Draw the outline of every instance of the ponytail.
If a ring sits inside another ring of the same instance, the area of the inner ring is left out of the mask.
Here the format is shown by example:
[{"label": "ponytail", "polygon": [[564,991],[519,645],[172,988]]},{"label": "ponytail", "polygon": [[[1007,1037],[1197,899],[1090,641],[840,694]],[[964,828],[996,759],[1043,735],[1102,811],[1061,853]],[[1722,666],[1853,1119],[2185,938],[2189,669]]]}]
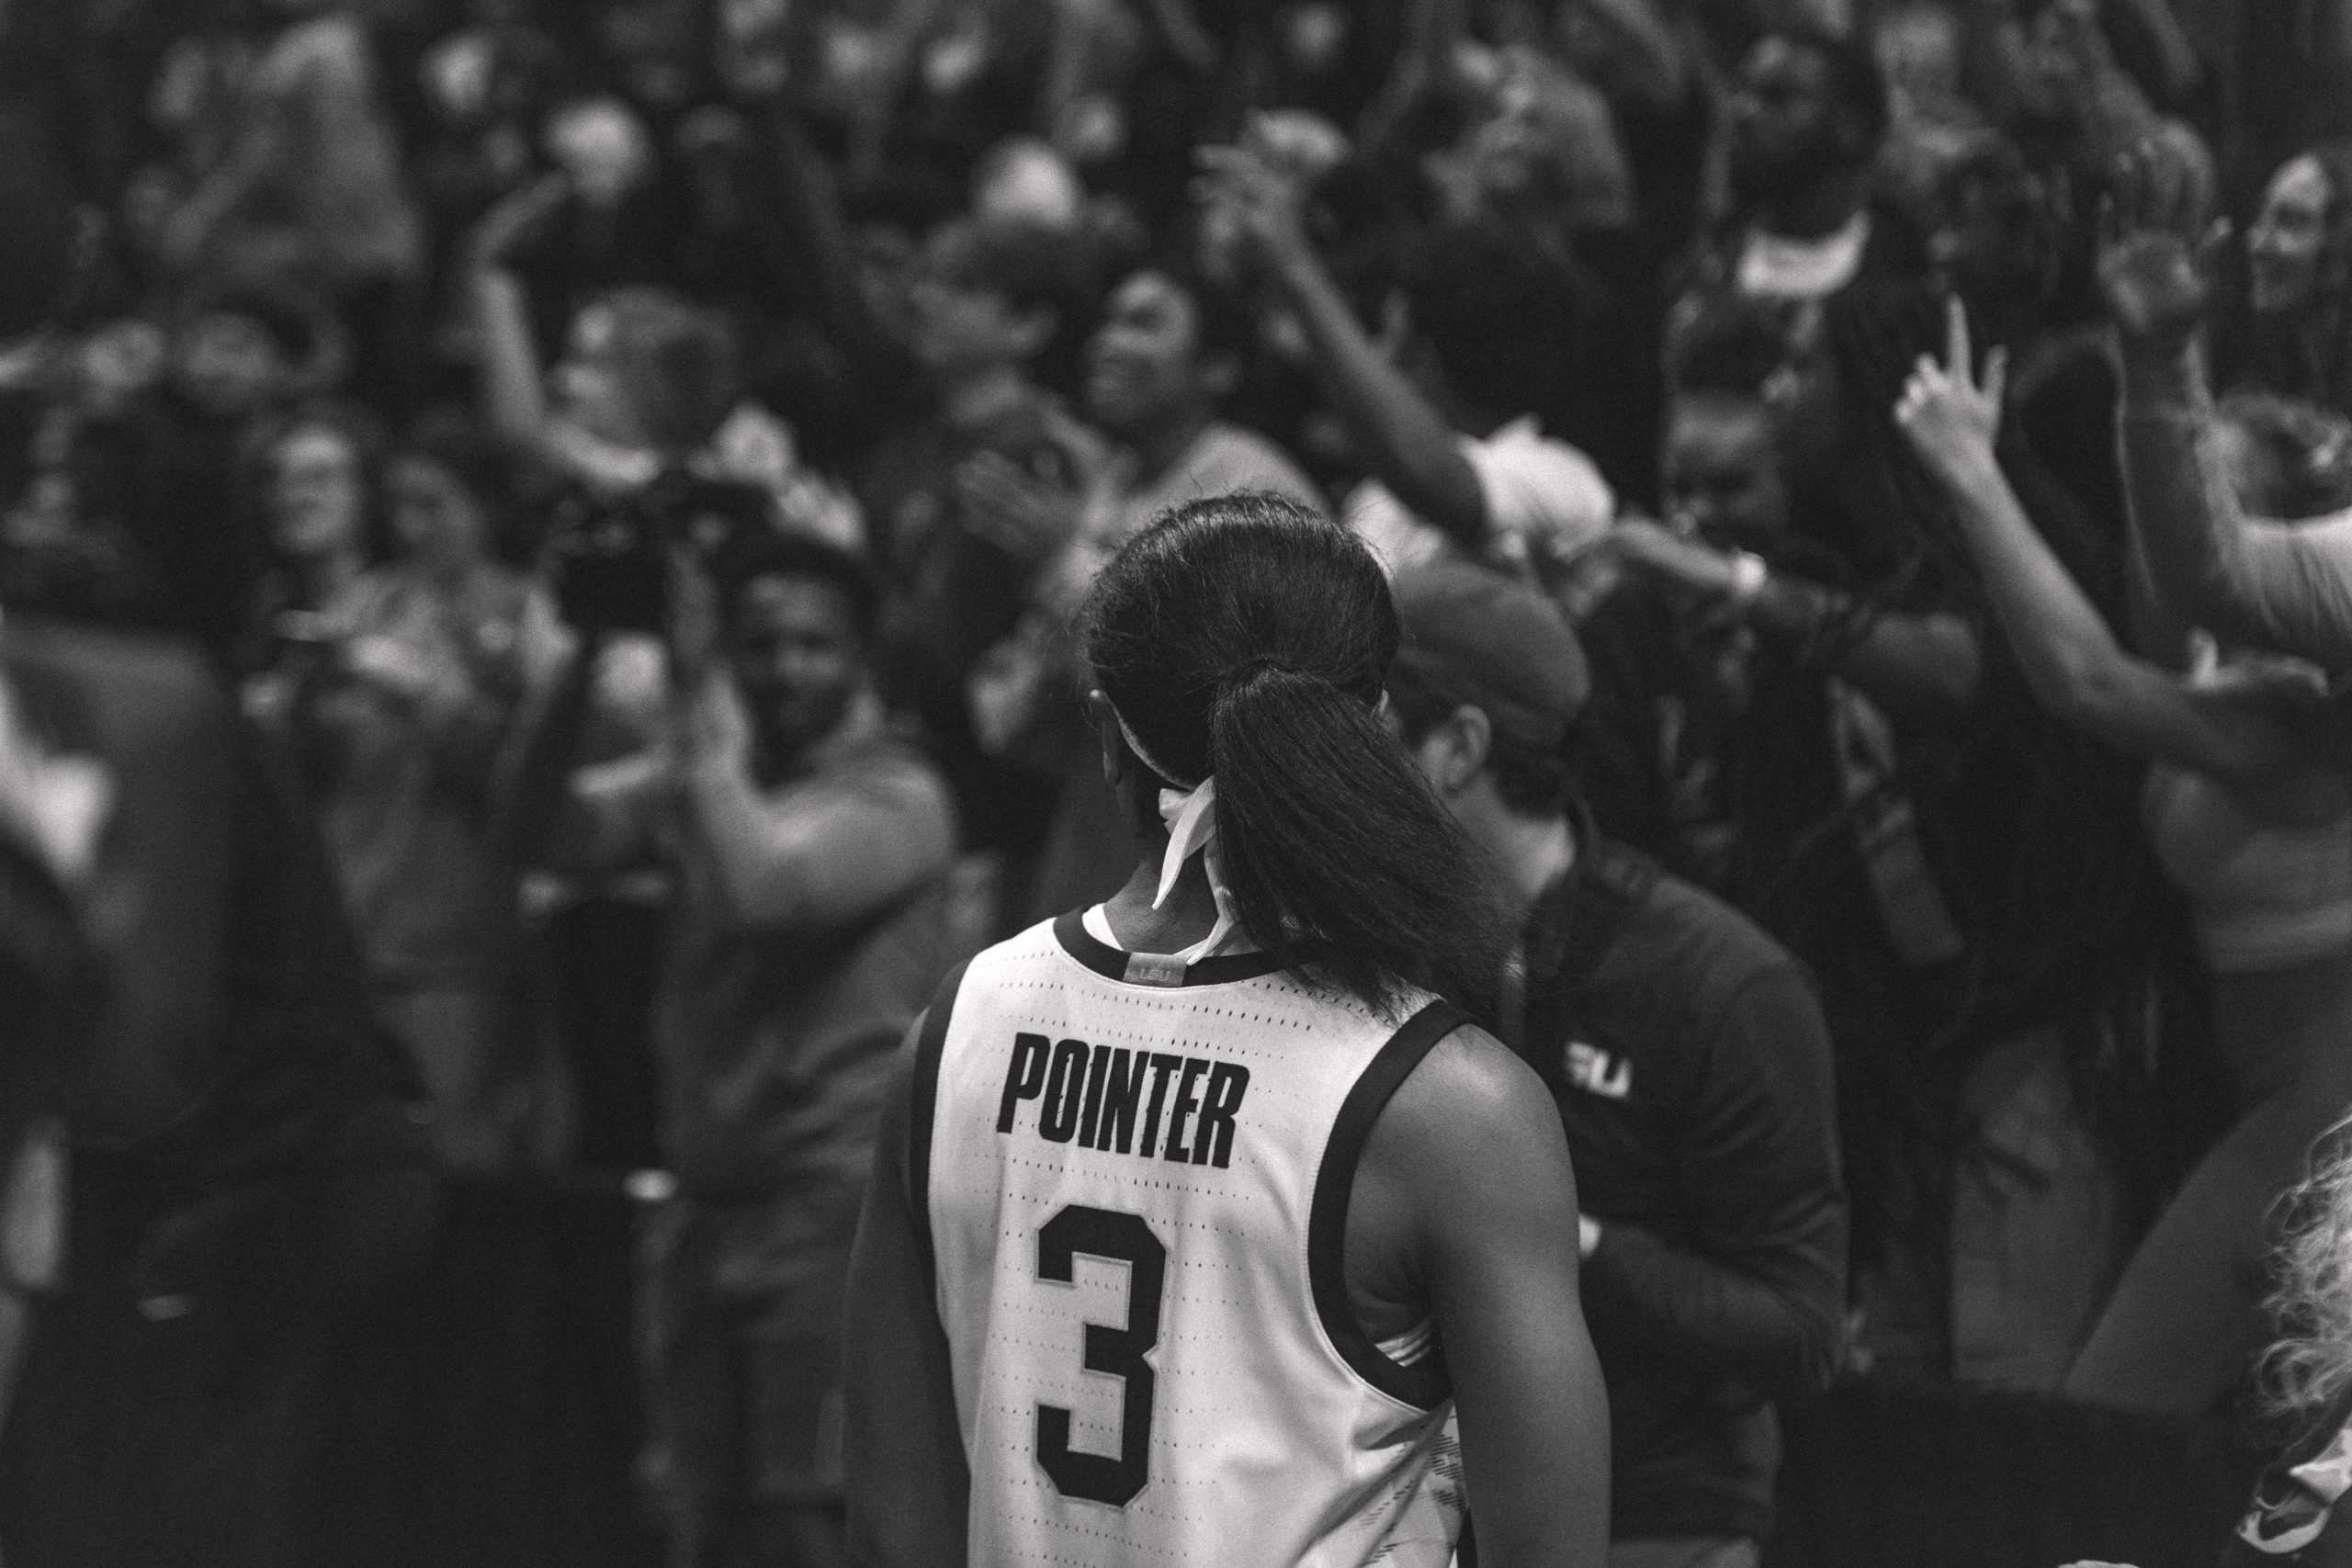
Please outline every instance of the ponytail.
[{"label": "ponytail", "polygon": [[1127,543],[1098,578],[1082,620],[1086,658],[1144,767],[1183,790],[1213,778],[1223,875],[1238,924],[1260,948],[1309,983],[1343,992],[1392,1017],[1418,987],[1479,1010],[1498,982],[1510,932],[1477,855],[1377,713],[1402,632],[1386,578],[1370,551],[1348,531],[1271,492],[1236,492],[1176,506]]},{"label": "ponytail", "polygon": [[1382,1013],[1398,1013],[1408,984],[1430,989],[1479,1011],[1490,1001],[1508,940],[1506,923],[1468,840],[1372,707],[1321,676],[1259,660],[1221,683],[1210,707],[1210,749],[1226,874],[1241,924],[1257,944],[1310,982],[1349,993]]}]

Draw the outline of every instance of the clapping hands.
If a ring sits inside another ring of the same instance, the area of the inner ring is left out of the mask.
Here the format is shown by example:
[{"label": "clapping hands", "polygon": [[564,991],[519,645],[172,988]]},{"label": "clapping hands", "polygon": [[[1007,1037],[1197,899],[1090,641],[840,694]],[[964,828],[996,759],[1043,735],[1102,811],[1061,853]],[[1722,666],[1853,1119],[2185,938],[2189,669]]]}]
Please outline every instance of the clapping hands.
[{"label": "clapping hands", "polygon": [[1067,544],[1077,532],[1081,502],[1078,493],[1035,478],[1003,454],[987,450],[967,460],[956,472],[955,484],[964,524],[970,531],[1025,563],[1039,563]]},{"label": "clapping hands", "polygon": [[1304,182],[1260,147],[1246,145],[1204,148],[1197,155],[1203,173],[1195,184],[1195,194],[1204,209],[1207,231],[1229,241],[1248,266],[1273,275],[1314,254],[1306,222]]}]

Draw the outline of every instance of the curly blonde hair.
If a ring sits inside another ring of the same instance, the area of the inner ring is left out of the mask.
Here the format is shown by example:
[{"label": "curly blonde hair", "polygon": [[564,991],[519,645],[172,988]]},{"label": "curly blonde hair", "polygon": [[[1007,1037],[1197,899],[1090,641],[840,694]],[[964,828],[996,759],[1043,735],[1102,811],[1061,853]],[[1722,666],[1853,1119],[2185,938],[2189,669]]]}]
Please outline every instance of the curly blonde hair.
[{"label": "curly blonde hair", "polygon": [[2282,1197],[2276,1210],[2280,1235],[2274,1253],[2276,1285],[2267,1302],[2282,1336],[2264,1355],[2260,1364],[2261,1393],[2267,1411],[2283,1421],[2308,1416],[2327,1407],[2352,1384],[2352,1118],[2324,1133],[2312,1145],[2311,1174]]}]

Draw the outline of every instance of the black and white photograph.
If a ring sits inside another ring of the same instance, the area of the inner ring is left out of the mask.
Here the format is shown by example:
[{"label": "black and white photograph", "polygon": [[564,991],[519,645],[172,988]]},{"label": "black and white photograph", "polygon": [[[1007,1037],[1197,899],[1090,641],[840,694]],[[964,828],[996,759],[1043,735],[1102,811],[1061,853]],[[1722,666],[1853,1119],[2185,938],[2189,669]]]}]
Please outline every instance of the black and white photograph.
[{"label": "black and white photograph", "polygon": [[0,1568],[2352,1568],[2352,0],[0,0]]}]

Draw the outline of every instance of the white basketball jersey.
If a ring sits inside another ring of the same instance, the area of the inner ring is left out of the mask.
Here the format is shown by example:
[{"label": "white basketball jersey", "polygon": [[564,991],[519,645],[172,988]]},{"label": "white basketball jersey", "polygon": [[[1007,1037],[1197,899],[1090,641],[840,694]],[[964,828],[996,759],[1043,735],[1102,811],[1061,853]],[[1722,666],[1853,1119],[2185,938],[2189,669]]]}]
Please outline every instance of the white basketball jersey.
[{"label": "white basketball jersey", "polygon": [[1121,952],[1095,939],[1074,914],[980,953],[934,1003],[921,1043],[913,1108],[913,1180],[927,1199],[928,1239],[971,1481],[969,1545],[973,1566],[1057,1564],[1444,1568],[1460,1526],[1463,1493],[1447,1385],[1426,1329],[1410,1343],[1374,1346],[1349,1312],[1340,1268],[1346,1209],[1363,1138],[1394,1089],[1462,1015],[1430,1001],[1400,1030],[1352,1002],[1306,989],[1256,953],[1181,962]]}]

